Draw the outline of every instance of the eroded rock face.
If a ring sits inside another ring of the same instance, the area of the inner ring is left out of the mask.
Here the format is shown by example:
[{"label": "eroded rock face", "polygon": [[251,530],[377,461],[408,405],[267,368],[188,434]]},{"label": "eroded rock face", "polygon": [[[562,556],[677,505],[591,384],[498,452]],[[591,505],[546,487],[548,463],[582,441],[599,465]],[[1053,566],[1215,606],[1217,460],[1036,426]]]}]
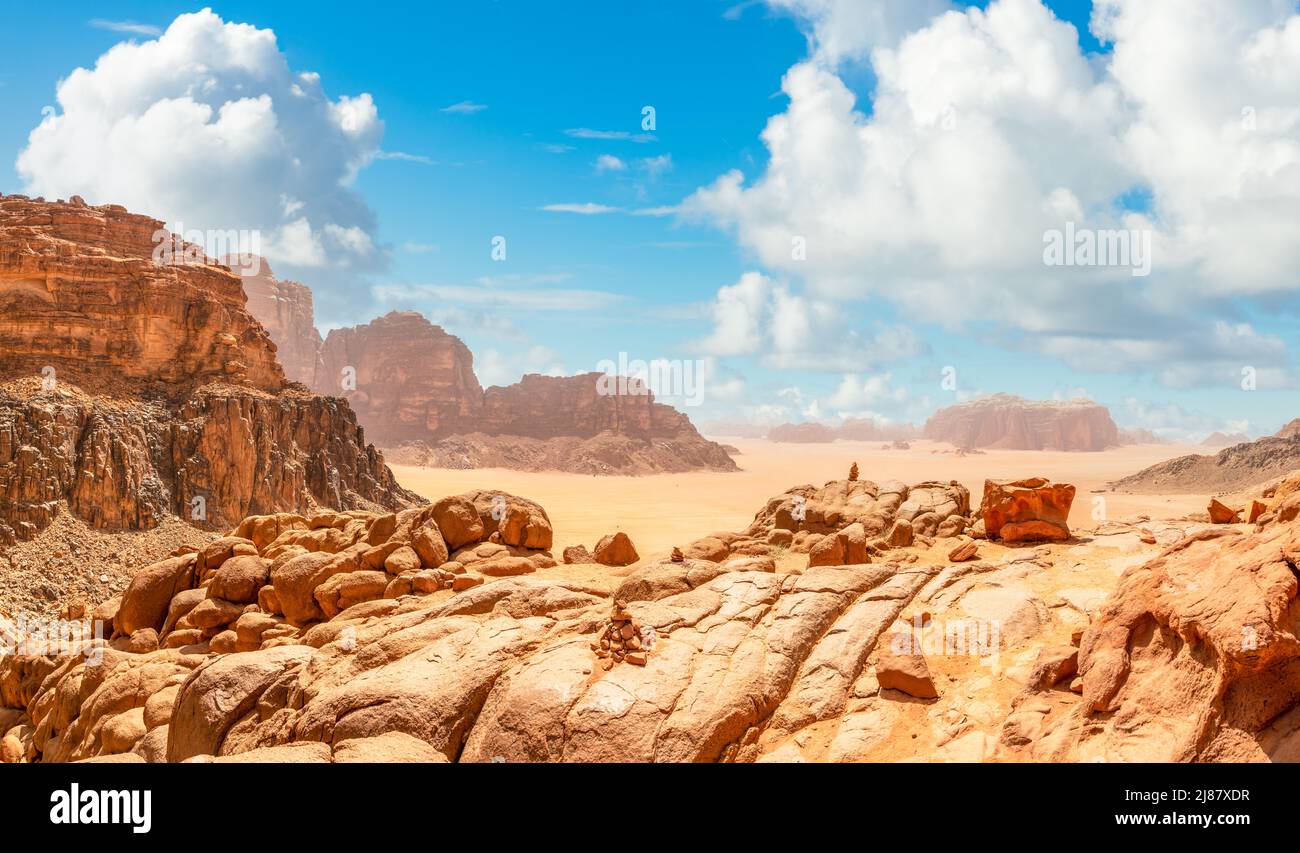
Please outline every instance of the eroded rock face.
[{"label": "eroded rock face", "polygon": [[[346,396],[371,438],[392,450],[392,459],[410,464],[457,468],[497,467],[599,474],[669,472],[703,469],[736,471],[736,464],[722,446],[701,437],[684,413],[658,402],[639,382],[611,383],[612,389],[602,388],[603,373],[558,377],[529,374],[516,384],[482,389],[474,373],[472,355],[463,342],[415,312],[392,312],[363,325],[333,330],[321,345],[299,316],[292,326],[298,329],[296,340],[281,343],[281,351],[306,353],[316,347],[319,353],[309,385],[320,394]],[[266,284],[250,279],[250,307],[282,338],[294,334],[281,315],[283,302],[251,295],[268,289]]]},{"label": "eroded rock face", "polygon": [[998,394],[938,410],[925,424],[923,434],[926,439],[948,442],[965,449],[989,447],[1005,449],[1034,450],[1098,451],[1120,444],[1118,430],[1106,408],[1087,400],[1055,401],[1030,401],[1007,394]]},{"label": "eroded rock face", "polygon": [[446,435],[467,419],[473,420],[482,407],[482,390],[473,371],[472,356],[465,344],[416,312],[392,312],[365,325],[332,330],[324,341],[318,370],[312,387],[320,393],[346,396],[373,439],[385,445]]},{"label": "eroded rock face", "polygon": [[190,245],[173,242],[160,221],[129,213],[118,205],[88,206],[81,202],[43,202],[19,196],[0,196],[0,372],[7,377],[47,376],[95,391],[133,391],[160,386],[169,394],[213,381],[234,382],[267,391],[278,391],[284,378],[269,335],[246,309],[240,278]]},{"label": "eroded rock face", "polygon": [[1300,710],[1300,645],[1297,641],[1297,565],[1300,561],[1300,526],[1275,522],[1254,533],[1225,527],[1205,529],[1166,549],[1159,557],[1126,571],[1083,635],[1077,660],[1082,679],[1082,701],[1048,727],[1032,748],[1032,758],[1125,761],[1293,761],[1300,758]]},{"label": "eroded rock face", "polygon": [[270,336],[246,309],[240,277],[162,229],[162,223],[112,205],[89,207],[78,199],[56,203],[0,195],[0,371],[6,375],[0,391],[0,543],[31,538],[50,523],[61,506],[96,529],[146,529],[173,515],[206,529],[228,528],[249,514],[336,508],[401,508],[419,499],[397,486],[375,448],[366,445],[347,402],[315,396],[287,385]]},{"label": "eroded rock face", "polygon": [[274,396],[234,386],[204,388],[182,403],[124,401],[59,391],[42,391],[34,381],[28,393],[0,394],[0,542],[27,539],[49,524],[61,505],[96,529],[146,529],[172,514],[205,529],[229,528],[247,515],[292,511],[311,512],[320,507],[351,509],[400,508],[420,501],[398,485],[373,446],[367,446],[345,401],[289,391]]},{"label": "eroded rock face", "polygon": [[733,556],[723,563],[688,559],[651,564],[630,574],[613,594],[578,583],[525,576],[554,562],[547,552],[525,546],[553,538],[545,511],[536,503],[505,493],[479,491],[391,514],[352,512],[249,517],[226,536],[142,570],[112,611],[115,631],[95,661],[80,653],[54,658],[11,656],[0,665],[0,726],[5,760],[336,761],[363,754],[389,760],[751,760],[782,745],[806,726],[842,715],[877,640],[938,568],[899,569],[895,564],[813,568],[800,575],[777,574],[771,556]]}]

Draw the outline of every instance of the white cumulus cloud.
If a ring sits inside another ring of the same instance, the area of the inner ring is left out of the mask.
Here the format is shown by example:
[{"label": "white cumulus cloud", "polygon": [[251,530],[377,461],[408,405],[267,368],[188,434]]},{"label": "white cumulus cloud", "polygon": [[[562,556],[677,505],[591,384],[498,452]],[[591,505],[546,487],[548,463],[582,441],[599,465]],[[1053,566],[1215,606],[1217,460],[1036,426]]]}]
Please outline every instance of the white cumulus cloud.
[{"label": "white cumulus cloud", "polygon": [[259,232],[263,251],[273,263],[295,266],[366,266],[378,260],[373,213],[348,183],[377,154],[384,127],[369,93],[330,99],[316,73],[292,71],[271,30],[225,21],[208,9],[178,16],[156,39],[119,43],[98,58],[93,68],[76,68],[57,86],[58,109],[33,130],[16,163],[29,194],[50,197],[82,196],[93,203],[118,203],[191,231],[242,230]]}]

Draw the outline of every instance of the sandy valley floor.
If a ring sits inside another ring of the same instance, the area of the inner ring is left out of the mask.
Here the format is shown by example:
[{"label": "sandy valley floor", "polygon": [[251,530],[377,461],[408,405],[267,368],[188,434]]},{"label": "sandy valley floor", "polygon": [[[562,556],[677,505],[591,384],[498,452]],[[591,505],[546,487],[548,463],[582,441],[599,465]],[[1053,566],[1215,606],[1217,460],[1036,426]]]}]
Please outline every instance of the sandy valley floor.
[{"label": "sandy valley floor", "polygon": [[[878,481],[897,479],[912,484],[927,480],[959,480],[971,490],[973,503],[978,503],[984,479],[1039,475],[1074,484],[1078,489],[1071,516],[1071,526],[1094,527],[1092,491],[1104,489],[1106,483],[1164,460],[1199,450],[1181,445],[1137,445],[1094,453],[991,451],[958,457],[947,444],[915,440],[909,450],[884,450],[879,442],[836,442],[828,444],[780,444],[758,439],[722,439],[743,451],[736,459],[742,470],[737,473],[706,472],[635,477],[604,477],[494,469],[454,470],[392,466],[400,484],[432,499],[473,489],[498,489],[535,500],[547,509],[556,532],[556,553],[573,543],[593,546],[602,535],[619,530],[628,532],[643,558],[652,558],[715,530],[743,530],[767,499],[793,486],[844,478],[852,461],[859,464],[862,478]],[[1156,518],[1179,517],[1205,508],[1206,495],[1106,495],[1106,518],[1121,520],[1143,514]]]}]

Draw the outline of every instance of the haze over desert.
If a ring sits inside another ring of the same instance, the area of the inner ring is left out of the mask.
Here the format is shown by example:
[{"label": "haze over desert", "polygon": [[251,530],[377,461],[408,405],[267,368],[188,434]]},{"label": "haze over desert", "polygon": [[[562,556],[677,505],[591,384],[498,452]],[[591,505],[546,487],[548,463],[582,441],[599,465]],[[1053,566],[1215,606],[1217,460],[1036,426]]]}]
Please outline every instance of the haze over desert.
[{"label": "haze over desert", "polygon": [[1105,518],[1093,518],[1092,493],[1110,482],[1154,464],[1203,449],[1173,444],[1137,445],[1092,452],[988,450],[975,454],[957,454],[949,443],[913,440],[908,450],[883,449],[880,442],[839,441],[819,444],[778,443],[765,440],[712,436],[742,451],[734,457],[740,472],[696,472],[619,478],[501,469],[452,470],[392,465],[398,484],[428,498],[474,489],[498,489],[531,496],[544,505],[555,524],[559,545],[593,544],[602,536],[614,530],[628,531],[644,559],[661,557],[674,546],[714,531],[743,529],[766,499],[800,483],[818,484],[843,478],[856,460],[865,479],[910,482],[959,480],[975,497],[982,493],[984,479],[1011,479],[1044,475],[1077,485],[1078,495],[1070,511],[1070,526],[1089,528],[1104,520],[1131,520],[1138,517],[1173,518],[1204,510],[1208,496],[1105,494]]}]

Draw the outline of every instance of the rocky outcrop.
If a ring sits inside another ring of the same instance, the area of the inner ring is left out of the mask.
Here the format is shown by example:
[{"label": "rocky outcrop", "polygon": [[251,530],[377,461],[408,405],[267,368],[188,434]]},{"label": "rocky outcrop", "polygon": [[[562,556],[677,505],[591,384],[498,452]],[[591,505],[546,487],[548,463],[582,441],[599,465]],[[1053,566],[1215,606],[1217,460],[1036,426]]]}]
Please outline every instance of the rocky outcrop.
[{"label": "rocky outcrop", "polygon": [[70,388],[43,392],[36,379],[0,390],[0,543],[30,538],[51,523],[62,506],[94,529],[150,529],[172,515],[205,529],[226,529],[247,515],[285,511],[311,512],[323,507],[353,509],[408,506],[420,499],[398,486],[375,448],[367,446],[346,402],[293,391],[272,395],[230,385],[201,389],[184,402],[141,402],[89,396]]},{"label": "rocky outcrop", "polygon": [[1098,451],[1120,444],[1117,428],[1106,408],[1087,400],[1055,401],[1030,401],[1008,394],[998,394],[940,409],[926,421],[923,434],[926,439],[948,442],[964,449],[991,448],[1026,450]]},{"label": "rocky outcrop", "polygon": [[1295,761],[1300,753],[1300,655],[1296,618],[1297,566],[1300,561],[1300,529],[1293,523],[1268,525],[1257,533],[1222,527],[1203,530],[1166,549],[1160,556],[1125,572],[1117,588],[1098,609],[1080,644],[1078,656],[1082,701],[1061,714],[1053,714],[1030,754],[1039,760],[1174,761]]},{"label": "rocky outcrop", "polygon": [[48,383],[67,382],[97,393],[138,393],[144,390],[173,397],[211,381],[232,382],[267,391],[278,391],[284,379],[269,335],[247,310],[239,277],[165,231],[160,221],[129,213],[117,204],[92,207],[75,198],[70,202],[48,202],[17,196],[0,196],[0,371],[5,377],[40,376]]},{"label": "rocky outcrop", "polygon": [[243,288],[247,298],[247,310],[258,319],[276,345],[278,359],[288,379],[312,388],[321,369],[321,350],[323,342],[315,324],[312,292],[307,286],[293,281],[275,279],[269,261],[255,256],[239,256],[224,260],[235,271],[240,274]]},{"label": "rocky outcrop", "polygon": [[[900,570],[896,565],[814,568],[801,575],[775,574],[771,561],[669,562],[648,566],[627,577],[613,595],[567,581],[491,576],[448,597],[434,578],[459,577],[457,552],[436,568],[421,558],[395,575],[387,561],[434,528],[443,542],[462,542],[468,530],[478,531],[460,550],[540,535],[543,515],[519,498],[523,524],[515,525],[479,492],[392,515],[353,513],[249,518],[226,538],[141,571],[123,599],[98,617],[112,624],[113,638],[56,656],[13,655],[0,660],[0,729],[6,761],[60,761],[126,756],[139,761],[336,761],[354,751],[377,760],[528,761],[704,761],[757,759],[811,724],[841,717],[880,637],[937,569]],[[251,606],[219,597],[241,587],[238,578],[263,584]],[[387,577],[387,588],[369,582],[371,573]],[[346,590],[362,591],[340,610]]]},{"label": "rocky outcrop", "polygon": [[146,529],[173,515],[210,530],[227,527],[250,513],[406,506],[419,499],[397,486],[377,451],[366,444],[346,401],[315,396],[287,385],[270,336],[246,309],[240,277],[165,231],[160,222],[111,205],[90,208],[78,199],[54,203],[7,195],[0,202],[0,367],[8,378],[0,388],[0,543],[30,538],[49,524],[62,506],[96,529]]},{"label": "rocky outcrop", "polygon": [[832,481],[820,487],[805,484],[769,499],[744,532],[717,532],[691,542],[683,553],[685,558],[720,562],[732,559],[768,559],[786,549],[808,554],[809,567],[868,564],[892,548],[907,547],[923,537],[956,537],[973,524],[968,490],[958,482],[923,482],[910,487],[898,481],[876,482],[861,479]]},{"label": "rocky outcrop", "polygon": [[1284,476],[1300,467],[1300,434],[1282,436],[1268,436],[1252,441],[1234,444],[1213,455],[1190,454],[1157,464],[1110,484],[1110,488],[1117,491],[1139,493],[1224,493],[1250,488]]},{"label": "rocky outcrop", "polygon": [[979,512],[986,537],[1007,542],[1018,542],[1064,540],[1070,537],[1068,518],[1076,488],[1069,484],[1052,483],[1044,478],[1029,478],[1017,480],[986,480]]}]

